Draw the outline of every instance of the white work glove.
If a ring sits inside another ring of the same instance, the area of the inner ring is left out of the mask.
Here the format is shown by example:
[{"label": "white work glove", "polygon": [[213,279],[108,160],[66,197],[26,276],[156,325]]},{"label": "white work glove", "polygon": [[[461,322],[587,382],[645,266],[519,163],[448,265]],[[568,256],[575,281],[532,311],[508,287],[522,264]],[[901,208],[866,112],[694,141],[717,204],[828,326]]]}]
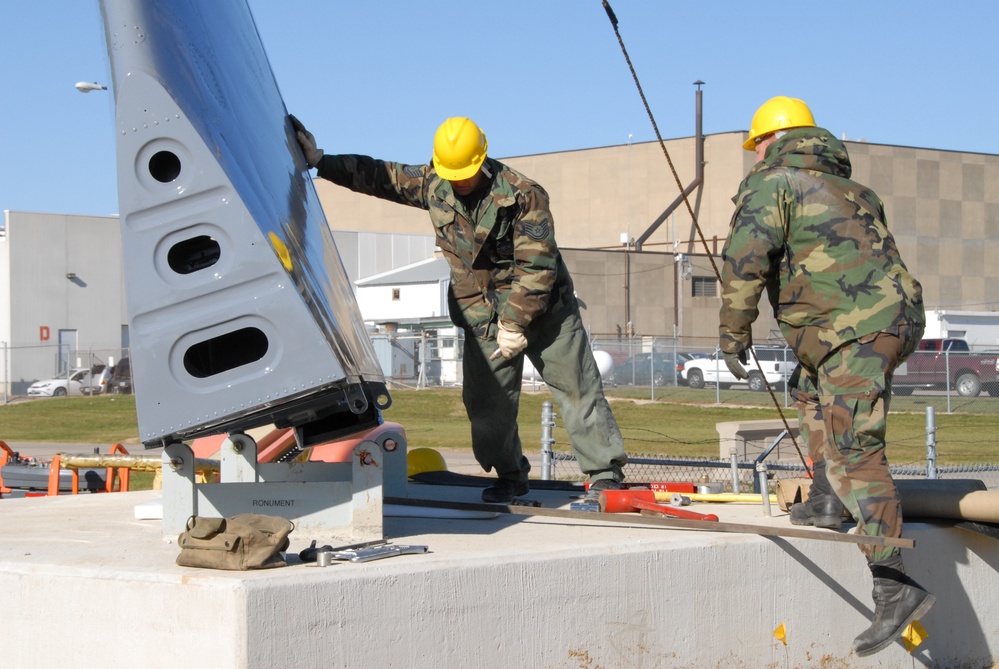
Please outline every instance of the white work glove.
[{"label": "white work glove", "polygon": [[523,332],[515,331],[500,321],[497,336],[497,350],[491,355],[490,359],[494,360],[501,356],[506,359],[510,359],[524,350],[527,346],[527,341]]},{"label": "white work glove", "polygon": [[323,150],[318,148],[314,137],[294,115],[289,115],[289,118],[296,132],[296,136],[300,145],[309,168],[314,168],[322,158],[324,154]]},{"label": "white work glove", "polygon": [[743,365],[747,363],[747,352],[744,350],[738,353],[723,353],[724,360],[729,370],[737,379],[744,380],[748,379],[748,374]]}]

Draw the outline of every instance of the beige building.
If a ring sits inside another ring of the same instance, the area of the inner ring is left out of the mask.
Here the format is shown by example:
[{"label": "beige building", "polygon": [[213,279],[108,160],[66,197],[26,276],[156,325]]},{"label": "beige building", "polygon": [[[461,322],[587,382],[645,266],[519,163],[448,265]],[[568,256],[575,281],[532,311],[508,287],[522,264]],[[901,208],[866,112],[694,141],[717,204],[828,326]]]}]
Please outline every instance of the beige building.
[{"label": "beige building", "polygon": [[[703,137],[704,190],[691,192],[688,201],[706,243],[702,245],[685,202],[663,218],[664,212],[696,177],[695,137],[668,140],[665,145],[678,177],[674,177],[660,144],[653,142],[500,159],[541,184],[550,193],[558,241],[585,307],[583,320],[596,336],[628,331],[628,322],[638,336],[672,337],[675,332],[690,344],[708,344],[716,338],[718,301],[712,261],[720,268],[719,257],[734,207],[731,199],[755,157],[741,148],[746,132],[729,132]],[[926,308],[993,312],[999,305],[999,263],[986,262],[986,253],[999,237],[999,156],[847,141],[856,180],[873,188],[884,200],[889,224],[907,266],[923,284]],[[432,232],[426,212],[361,195],[318,179],[317,188],[332,228],[416,234]],[[754,337],[761,342],[774,337],[776,326],[765,304]],[[626,242],[647,236],[640,252]]]},{"label": "beige building", "polygon": [[[658,143],[644,143],[502,159],[543,185],[550,192],[558,239],[582,304],[584,321],[596,340],[618,339],[632,332],[646,344],[679,336],[684,346],[712,347],[717,340],[717,287],[711,257],[721,252],[733,206],[731,199],[754,157],[741,148],[744,131],[704,136],[704,178],[702,192],[692,191],[689,200],[707,244],[702,245],[684,203],[662,216],[681,192]],[[0,385],[10,392],[22,392],[30,382],[72,366],[121,356],[129,344],[121,269],[120,234],[117,217],[90,217],[6,211],[0,225]],[[848,142],[856,179],[874,188],[885,202],[890,227],[908,267],[923,284],[927,311],[971,312],[980,322],[999,307],[999,264],[988,260],[992,246],[999,240],[999,156]],[[315,182],[349,278],[357,281],[432,257],[434,245],[430,223],[425,211],[355,194],[324,181]],[[668,140],[666,146],[683,188],[695,181],[695,138]],[[780,337],[766,305],[753,336],[758,343]],[[421,320],[441,321],[439,299],[431,310]],[[626,242],[644,239],[641,250]]]}]

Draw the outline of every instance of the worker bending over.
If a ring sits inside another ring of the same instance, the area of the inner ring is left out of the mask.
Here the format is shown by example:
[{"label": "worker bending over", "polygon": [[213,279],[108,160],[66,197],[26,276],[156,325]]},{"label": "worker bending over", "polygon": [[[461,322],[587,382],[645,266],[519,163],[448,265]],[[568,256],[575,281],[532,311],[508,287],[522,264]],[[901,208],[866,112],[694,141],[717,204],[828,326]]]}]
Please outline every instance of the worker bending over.
[{"label": "worker bending over", "polygon": [[475,123],[464,117],[448,118],[435,133],[432,164],[408,165],[357,155],[328,155],[318,148],[314,137],[295,117],[291,118],[308,165],[317,168],[319,176],[354,191],[428,210],[436,235],[436,242],[450,266],[449,311],[453,323],[464,330],[463,401],[470,421],[473,453],[485,471],[497,470],[498,482],[482,491],[483,501],[504,504],[528,492],[529,461],[523,456],[517,421],[525,353],[546,383],[559,406],[579,467],[589,476],[592,496],[602,490],[620,488],[627,459],[620,431],[606,399],[599,374],[580,316],[571,278],[556,245],[554,223],[547,194],[541,186],[502,163],[487,156],[487,138]]}]

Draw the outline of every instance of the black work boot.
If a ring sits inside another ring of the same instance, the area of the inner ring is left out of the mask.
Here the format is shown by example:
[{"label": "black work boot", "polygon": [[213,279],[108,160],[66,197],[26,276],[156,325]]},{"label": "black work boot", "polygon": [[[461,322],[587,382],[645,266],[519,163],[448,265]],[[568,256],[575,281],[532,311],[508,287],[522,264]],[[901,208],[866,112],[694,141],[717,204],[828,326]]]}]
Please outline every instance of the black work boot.
[{"label": "black work boot", "polygon": [[793,525],[806,526],[812,525],[816,527],[832,529],[839,529],[843,523],[844,506],[832,489],[825,472],[825,461],[823,460],[814,465],[812,484],[806,501],[792,506],[790,512],[790,521]]},{"label": "black work boot", "polygon": [[495,503],[508,504],[512,502],[515,497],[524,495],[529,492],[529,484],[525,481],[520,481],[508,478],[500,477],[493,486],[484,489],[482,493],[482,501],[489,503]]},{"label": "black work boot", "polygon": [[873,597],[875,604],[874,618],[870,627],[854,639],[853,647],[858,656],[867,656],[878,652],[887,647],[901,635],[909,624],[925,615],[934,603],[936,598],[905,574],[901,557],[897,556],[886,560],[869,563],[873,578]]}]

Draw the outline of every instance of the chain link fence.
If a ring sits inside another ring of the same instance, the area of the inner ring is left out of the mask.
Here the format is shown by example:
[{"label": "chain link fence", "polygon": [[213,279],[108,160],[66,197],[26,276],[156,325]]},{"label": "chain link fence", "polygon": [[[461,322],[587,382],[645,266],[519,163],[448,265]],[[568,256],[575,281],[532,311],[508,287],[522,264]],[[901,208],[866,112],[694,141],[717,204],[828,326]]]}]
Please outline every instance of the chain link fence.
[{"label": "chain link fence", "polygon": [[[615,397],[683,402],[699,405],[778,407],[785,413],[794,406],[786,382],[797,361],[777,334],[756,347],[757,357],[746,367],[767,382],[757,385],[733,379],[715,347],[664,337],[590,336],[607,395]],[[890,411],[925,413],[928,409],[945,414],[999,415],[999,355],[995,351],[916,351],[897,373]],[[447,330],[445,335],[426,332],[397,332],[371,335],[375,351],[390,387],[421,389],[462,386],[462,333]],[[11,382],[11,355],[30,360],[57,375],[85,368],[89,375],[68,393],[94,395],[97,388],[104,392],[132,392],[130,373],[125,381],[114,380],[114,370],[128,371],[128,349],[119,348],[62,350],[56,345],[20,347],[16,350],[4,344],[0,356],[4,392],[14,396],[26,394],[31,381]],[[739,443],[740,457],[735,466],[723,455],[728,450],[719,445],[719,459],[679,458],[631,453],[626,473],[631,480],[724,482],[727,491],[758,488],[755,458],[768,444]],[[767,459],[769,480],[804,476],[804,464],[786,439]],[[982,478],[990,488],[999,488],[999,465],[987,462],[935,467],[935,476]],[[567,444],[553,450],[552,477],[570,480],[584,479]],[[927,477],[929,462],[892,465],[893,475],[901,477]],[[543,390],[543,382],[526,360],[525,389]],[[105,369],[113,370],[106,384],[100,385]],[[690,377],[692,368],[700,371],[700,378]]]},{"label": "chain link fence", "polygon": [[[651,399],[688,397],[702,403],[713,398],[717,404],[755,404],[773,406],[767,391],[771,389],[780,408],[793,406],[786,382],[797,362],[777,333],[757,346],[747,366],[751,379],[743,382],[731,376],[716,347],[669,337],[602,335],[590,336],[607,394]],[[896,373],[891,410],[896,411],[919,411],[931,405],[938,411],[999,415],[999,352],[957,351],[916,351]],[[463,335],[448,328],[445,333],[419,332],[375,333],[371,338],[379,361],[389,386],[405,388],[457,387],[463,384],[462,371]],[[64,349],[57,344],[12,347],[0,342],[0,385],[12,396],[24,395],[31,381],[66,374],[72,370],[85,368],[95,371],[114,366],[129,354],[127,348]],[[526,360],[525,383],[540,387],[543,383]],[[29,377],[15,379],[12,360],[17,358],[16,368],[33,370]]]},{"label": "chain link fence", "polygon": [[[128,369],[128,348],[75,349],[58,343],[12,346],[0,341],[0,398],[5,403],[16,397],[71,396],[92,396],[111,392],[110,380],[115,369],[122,360],[126,360],[122,373]],[[31,389],[37,382],[50,382],[44,390]]]},{"label": "chain link fence", "polygon": [[[696,484],[721,483],[721,492],[760,492],[760,483],[755,461],[741,461],[727,462],[719,459],[701,458],[672,458],[657,456],[629,455],[629,462],[623,470],[628,481],[638,482],[692,483]],[[988,463],[975,463],[945,466],[936,466],[934,479],[979,479],[990,489],[999,489],[999,465]],[[567,451],[554,451],[552,455],[552,480],[584,481],[586,477],[581,471],[573,454]],[[803,478],[808,476],[804,464],[782,461],[767,463],[766,472],[769,492],[773,492],[777,481],[787,478]],[[893,478],[929,478],[929,467],[912,464],[888,465]]]},{"label": "chain link fence", "polygon": [[[799,442],[796,449],[787,429],[769,425],[770,436],[760,436],[767,428],[755,430],[750,420],[745,425],[750,436],[744,437],[733,430],[730,437],[720,435],[718,440],[719,458],[653,455],[629,453],[629,461],[623,470],[627,479],[636,482],[681,482],[699,484],[720,484],[722,492],[759,492],[763,486],[760,475],[761,467],[767,488],[772,492],[780,479],[807,477],[806,463],[807,447]],[[986,462],[937,465],[936,427],[932,423],[934,412],[930,411],[928,415],[926,460],[922,461],[888,465],[893,478],[956,479],[981,479],[988,489],[999,489],[999,463]],[[580,469],[568,443],[559,443],[550,438],[551,430],[542,430],[541,454],[551,457],[551,478],[578,481],[585,480],[586,476]],[[542,424],[552,419],[543,412]]]}]

